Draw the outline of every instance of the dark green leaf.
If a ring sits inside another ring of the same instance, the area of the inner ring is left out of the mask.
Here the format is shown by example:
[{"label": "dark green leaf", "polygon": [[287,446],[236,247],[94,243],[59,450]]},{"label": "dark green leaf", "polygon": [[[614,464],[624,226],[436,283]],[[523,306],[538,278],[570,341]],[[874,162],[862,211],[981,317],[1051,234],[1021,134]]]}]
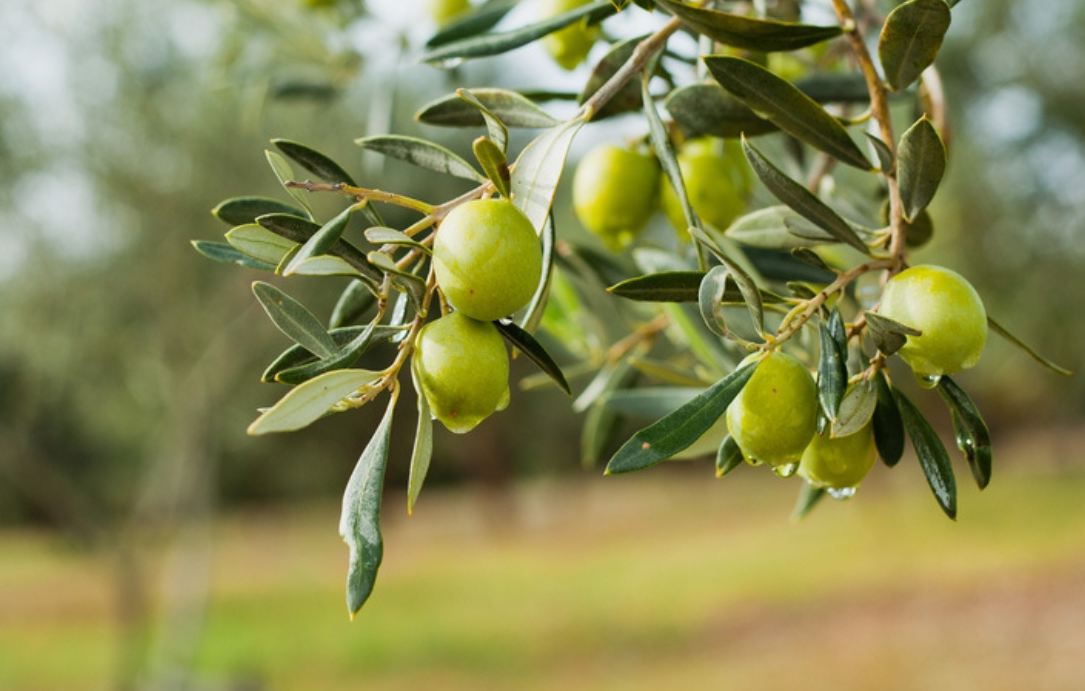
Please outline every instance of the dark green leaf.
[{"label": "dark green leaf", "polygon": [[730,56],[708,56],[703,58],[714,78],[727,90],[740,99],[756,113],[798,139],[848,164],[863,170],[871,170],[871,165],[840,122],[809,97],[792,85],[766,69],[750,61]]},{"label": "dark green leaf", "polygon": [[425,62],[439,64],[455,64],[462,59],[483,57],[501,54],[523,46],[551,33],[578,22],[587,17],[589,22],[597,22],[614,14],[616,10],[608,0],[597,1],[580,6],[551,18],[517,29],[504,32],[477,35],[445,43],[423,54],[420,60]]},{"label": "dark green leaf", "polygon": [[311,206],[308,201],[307,193],[300,189],[296,188],[288,187],[287,183],[296,180],[291,167],[284,157],[277,153],[266,149],[265,154],[268,162],[280,183],[284,188],[304,210],[307,215],[312,219],[313,213]]},{"label": "dark green leaf", "polygon": [[906,342],[908,336],[916,336],[921,335],[921,331],[871,311],[865,311],[865,315],[868,331],[878,350],[887,356],[896,353]]},{"label": "dark green leaf", "polygon": [[715,424],[752,375],[757,366],[747,365],[731,373],[687,403],[668,415],[638,432],[625,443],[609,461],[606,472],[610,474],[628,472],[653,466],[689,447]]},{"label": "dark green leaf", "polygon": [[[631,57],[639,44],[646,36],[641,35],[615,43],[608,52],[595,66],[588,80],[577,98],[577,103],[582,104],[598,91]],[[592,114],[592,121],[597,121],[618,114],[639,109],[642,104],[641,88],[635,80],[630,80],[598,111]]]},{"label": "dark green leaf", "polygon": [[[319,224],[304,218],[288,214],[270,214],[258,217],[257,224],[285,238],[301,244],[305,243],[321,228]],[[382,275],[370,265],[363,252],[345,240],[340,239],[332,248],[332,253],[343,258],[362,273],[367,281],[378,282],[382,279]]]},{"label": "dark green leaf", "polygon": [[257,217],[263,215],[271,213],[284,213],[302,216],[306,213],[301,209],[274,199],[252,196],[226,199],[211,211],[219,219],[232,226],[254,223]]},{"label": "dark green leaf", "polygon": [[429,39],[424,46],[432,48],[454,41],[480,34],[496,26],[512,8],[516,6],[519,0],[489,0],[473,7]]},{"label": "dark green leaf", "polygon": [[469,89],[459,89],[456,94],[463,100],[477,109],[482,115],[488,131],[490,140],[499,149],[503,156],[507,151],[509,134],[506,125],[477,98]]},{"label": "dark green leaf", "polygon": [[832,438],[844,437],[858,432],[870,422],[874,414],[878,400],[877,384],[868,380],[861,380],[849,389],[842,400],[836,418],[833,422],[831,433]]},{"label": "dark green leaf", "polygon": [[374,151],[398,160],[402,160],[426,169],[451,175],[479,183],[487,181],[485,177],[466,161],[444,147],[429,141],[413,137],[398,135],[382,135],[357,139],[354,143],[365,149]]},{"label": "dark green leaf", "polygon": [[924,116],[903,134],[898,151],[898,175],[900,191],[906,219],[913,219],[929,204],[937,189],[944,173],[946,165],[946,149],[933,124]]},{"label": "dark green leaf", "polygon": [[353,178],[341,167],[328,157],[300,143],[285,139],[272,139],[271,142],[284,154],[289,157],[311,173],[329,183],[345,183],[351,186],[356,186]]},{"label": "dark green leaf", "polygon": [[987,321],[989,328],[1022,350],[1044,367],[1058,374],[1070,377],[1073,373],[1069,370],[1058,365],[1042,356],[1026,344],[988,316]]},{"label": "dark green leaf", "polygon": [[770,162],[743,137],[743,147],[747,157],[759,178],[774,196],[808,220],[823,229],[833,237],[852,246],[865,254],[869,253],[869,249],[852,228],[850,224],[801,184],[791,179]]},{"label": "dark green leaf", "polygon": [[888,85],[895,91],[903,90],[916,80],[924,70],[934,62],[951,21],[951,10],[944,0],[910,0],[898,6],[888,15],[879,39],[878,52]]},{"label": "dark green leaf", "polygon": [[805,517],[824,496],[827,491],[823,488],[819,488],[814,486],[805,480],[803,480],[795,506],[792,512],[792,520],[797,521]]},{"label": "dark green leaf", "polygon": [[224,263],[235,264],[248,268],[273,271],[277,265],[255,259],[241,252],[228,244],[224,243],[197,240],[191,242],[192,246],[202,255],[212,260]]},{"label": "dark green leaf", "polygon": [[957,445],[964,453],[978,487],[982,490],[989,484],[992,470],[992,450],[989,430],[978,409],[965,391],[948,376],[944,376],[939,379],[938,389],[951,412]]},{"label": "dark green leaf", "polygon": [[892,170],[895,162],[893,153],[887,143],[875,135],[868,133],[864,133],[872,144],[882,170],[887,172]]},{"label": "dark green leaf", "polygon": [[654,0],[658,6],[680,19],[685,26],[722,44],[746,50],[762,52],[792,51],[840,36],[843,30],[838,26],[816,26],[765,19],[760,19],[703,8],[674,0]]},{"label": "dark green leaf", "polygon": [[701,283],[705,276],[705,271],[667,271],[628,279],[608,288],[608,291],[620,297],[636,301],[657,302],[698,302]]},{"label": "dark green leaf", "polygon": [[750,315],[752,324],[758,334],[764,334],[764,328],[763,307],[761,293],[752,277],[734,260],[710,237],[699,226],[690,226],[691,236],[712,252],[715,257],[725,266],[731,278],[737,286]]},{"label": "dark green leaf", "polygon": [[476,157],[482,167],[484,172],[494,185],[499,194],[506,198],[510,198],[510,173],[506,157],[501,148],[487,137],[479,137],[473,143],[473,149]]},{"label": "dark green leaf", "polygon": [[376,296],[370,285],[362,281],[355,280],[350,282],[340,295],[333,310],[328,323],[334,338],[334,329],[356,323],[376,302]]},{"label": "dark green leaf", "polygon": [[674,411],[692,400],[704,391],[704,387],[672,386],[650,386],[613,391],[600,397],[605,405],[620,413],[638,418],[658,419]]},{"label": "dark green leaf", "polygon": [[896,400],[902,421],[930,486],[939,504],[948,517],[956,519],[956,485],[950,460],[943,444],[922,414],[906,396],[897,389],[893,389],[893,395]]},{"label": "dark green leaf", "polygon": [[512,201],[529,219],[535,229],[540,229],[550,212],[550,208],[565,164],[566,157],[574,137],[584,123],[584,119],[574,118],[542,133],[522,150],[513,168],[511,179]]},{"label": "dark green leaf", "polygon": [[421,490],[428,472],[432,456],[433,444],[433,419],[428,401],[419,384],[417,375],[414,368],[415,359],[412,359],[412,379],[416,393],[417,412],[418,416],[415,437],[410,464],[408,484],[408,515],[413,514],[413,509]]},{"label": "dark green leaf", "polygon": [[798,247],[791,250],[792,256],[809,265],[818,269],[827,271],[831,270],[829,266],[822,257],[813,251],[804,247]]},{"label": "dark green leaf", "polygon": [[327,372],[347,368],[354,364],[361,355],[370,347],[370,343],[374,335],[376,324],[371,323],[349,343],[344,346],[335,354],[331,357],[285,369],[275,374],[275,380],[287,384],[300,384]]},{"label": "dark green leaf", "polygon": [[701,282],[699,290],[699,305],[701,316],[707,326],[715,333],[724,338],[729,338],[730,334],[722,313],[722,297],[726,290],[727,284],[731,275],[726,267],[717,265],[707,272]]},{"label": "dark green leaf", "polygon": [[[561,123],[527,98],[516,92],[498,88],[475,88],[468,92],[491,113],[509,127],[538,128],[547,128]],[[481,126],[486,124],[483,113],[475,106],[465,101],[460,95],[462,89],[457,92],[426,104],[414,116],[416,120],[430,125],[458,127]]]},{"label": "dark green leaf", "polygon": [[290,276],[304,262],[311,258],[326,254],[337,244],[348,226],[356,206],[351,205],[341,212],[335,217],[322,226],[298,251],[291,259],[283,271],[283,275]]},{"label": "dark green leaf", "polygon": [[689,200],[688,195],[677,159],[668,137],[667,132],[654,103],[648,91],[648,78],[642,78],[641,83],[643,109],[648,125],[650,141],[657,158],[680,204],[688,227],[695,227],[700,228],[701,223]]},{"label": "dark green leaf", "polygon": [[393,393],[381,422],[361,455],[348,483],[344,494],[339,532],[349,547],[349,565],[347,581],[347,607],[352,620],[371,594],[383,555],[383,541],[380,528],[380,512],[396,395]]},{"label": "dark green leaf", "polygon": [[799,78],[794,82],[794,86],[818,103],[855,103],[862,104],[869,103],[870,98],[867,83],[861,74],[857,72],[816,72]]},{"label": "dark green leaf", "polygon": [[372,386],[384,376],[379,372],[351,369],[328,372],[293,388],[273,406],[262,413],[249,427],[247,431],[251,436],[269,433],[291,431],[303,428],[326,414],[344,398]]},{"label": "dark green leaf", "polygon": [[334,356],[337,351],[336,344],[315,316],[307,309],[288,295],[271,284],[257,281],[253,283],[252,290],[271,319],[280,330],[292,340],[324,359]]},{"label": "dark green leaf", "polygon": [[719,446],[716,457],[716,477],[720,478],[728,474],[742,462],[743,458],[740,450],[737,444],[729,434]]},{"label": "dark green leaf", "polygon": [[530,334],[511,321],[497,321],[493,323],[509,343],[524,353],[567,394],[571,396],[571,389],[559,366],[542,345]]},{"label": "dark green leaf", "polygon": [[884,373],[879,371],[875,376],[874,382],[877,393],[877,401],[872,420],[875,442],[880,456],[885,464],[890,467],[895,466],[903,454],[905,440],[903,424],[900,413],[889,384]]},{"label": "dark green leaf", "polygon": [[[276,382],[279,373],[289,369],[312,363],[319,362],[319,358],[303,347],[295,344],[279,355],[266,369],[261,377],[261,381],[268,383]],[[329,333],[339,350],[354,342],[369,326],[346,326],[332,329]],[[372,337],[368,340],[368,347],[387,340],[394,335],[402,332],[405,327],[376,326],[373,331]]]},{"label": "dark green leaf", "polygon": [[695,84],[678,88],[670,92],[664,106],[674,119],[692,136],[705,135],[728,138],[737,138],[744,135],[751,137],[776,131],[777,126],[760,117],[739,100],[731,96],[717,83],[705,84]]},{"label": "dark green leaf", "polygon": [[790,280],[806,281],[823,284],[828,284],[836,278],[835,274],[818,269],[798,260],[788,252],[752,247],[744,247],[743,251],[747,258],[757,271],[765,280],[786,282]]},{"label": "dark green leaf", "polygon": [[819,401],[826,417],[831,423],[837,420],[840,405],[846,390],[848,377],[847,370],[847,348],[846,331],[839,310],[834,308],[828,321],[822,320],[819,325],[820,353],[817,382]]}]

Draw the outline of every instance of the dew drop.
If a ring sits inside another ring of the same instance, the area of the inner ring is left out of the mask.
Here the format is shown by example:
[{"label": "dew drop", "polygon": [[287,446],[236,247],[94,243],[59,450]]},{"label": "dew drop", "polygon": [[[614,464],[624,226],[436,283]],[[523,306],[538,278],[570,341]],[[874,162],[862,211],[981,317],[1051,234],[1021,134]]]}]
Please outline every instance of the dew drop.
[{"label": "dew drop", "polygon": [[856,493],[858,487],[852,486],[853,487],[839,488],[828,488],[827,493],[836,500],[846,500],[852,498]]},{"label": "dew drop", "polygon": [[940,381],[942,375],[915,375],[915,379],[917,383],[921,388],[930,389],[936,387]]},{"label": "dew drop", "polygon": [[455,58],[450,58],[431,62],[430,64],[437,69],[448,70],[455,69],[461,65],[466,61],[462,58],[457,57]]},{"label": "dew drop", "polygon": [[799,464],[794,462],[792,463],[781,464],[772,467],[773,472],[779,476],[784,478],[791,477],[797,471]]}]

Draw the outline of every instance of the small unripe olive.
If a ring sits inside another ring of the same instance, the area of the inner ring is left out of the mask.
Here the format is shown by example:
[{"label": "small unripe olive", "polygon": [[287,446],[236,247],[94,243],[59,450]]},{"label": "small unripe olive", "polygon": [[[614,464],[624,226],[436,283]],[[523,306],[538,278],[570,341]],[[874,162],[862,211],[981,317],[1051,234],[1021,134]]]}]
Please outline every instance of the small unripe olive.
[{"label": "small unripe olive", "polygon": [[[732,140],[726,142],[706,137],[691,140],[685,143],[676,155],[689,201],[702,220],[720,230],[724,230],[745,210],[745,196],[749,190],[751,182],[748,166],[739,146]],[[668,180],[662,187],[660,199],[663,212],[682,238],[688,239],[687,223],[678,196]]]},{"label": "small unripe olive", "polygon": [[464,13],[471,7],[469,0],[428,0],[428,6],[429,12],[439,28],[444,27]]},{"label": "small unripe olive", "polygon": [[[546,36],[542,40],[543,45],[558,64],[566,70],[572,70],[585,59],[600,34],[600,28],[596,25],[589,26],[585,18]],[[540,19],[548,19],[591,2],[591,0],[542,0],[540,14]]]},{"label": "small unripe olive", "polygon": [[848,436],[832,438],[827,428],[822,435],[815,434],[803,453],[797,473],[816,487],[834,490],[848,490],[856,488],[872,467],[876,459],[877,453],[873,433],[872,423],[869,423],[858,431]]},{"label": "small unripe olive", "polygon": [[494,412],[505,409],[509,401],[509,358],[504,340],[493,324],[472,319],[459,312],[453,312],[424,326],[418,334],[412,359],[413,372],[434,416],[454,433],[467,433]]},{"label": "small unripe olive", "polygon": [[580,161],[573,179],[573,202],[575,213],[582,224],[614,251],[619,251],[629,244],[643,228],[652,215],[655,207],[659,178],[659,167],[653,157],[611,145],[603,145],[593,149]]},{"label": "small unripe olive", "polygon": [[508,316],[526,305],[533,296],[541,278],[542,268],[541,246],[531,221],[508,200],[474,200],[456,207],[448,214],[438,228],[433,245],[433,263],[436,280],[450,304],[465,315],[483,321],[490,321]]},{"label": "small unripe olive", "polygon": [[774,351],[759,363],[753,375],[727,409],[727,424],[731,435],[748,462],[755,463],[763,462],[775,467],[792,467],[797,464],[815,432],[818,407],[815,381],[809,371],[794,357],[780,351]]},{"label": "small unripe olive", "polygon": [[938,377],[975,366],[982,352],[988,331],[986,313],[980,296],[966,279],[954,271],[939,266],[921,265],[904,270],[887,281],[877,313],[922,332],[920,336],[909,336],[898,352],[922,383],[935,384]]}]

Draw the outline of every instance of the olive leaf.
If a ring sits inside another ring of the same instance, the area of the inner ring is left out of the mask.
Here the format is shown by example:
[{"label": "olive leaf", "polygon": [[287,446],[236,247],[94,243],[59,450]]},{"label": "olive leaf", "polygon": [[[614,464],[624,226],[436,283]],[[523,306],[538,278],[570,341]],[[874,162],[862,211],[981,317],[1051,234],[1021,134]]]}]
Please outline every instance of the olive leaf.
[{"label": "olive leaf", "polygon": [[657,302],[698,302],[700,287],[705,276],[704,271],[665,271],[627,279],[608,288],[608,292],[623,298],[636,301]]},{"label": "olive leaf", "polygon": [[463,100],[477,109],[482,115],[486,125],[491,143],[499,150],[503,158],[507,151],[509,135],[507,126],[484,104],[468,89],[459,89],[456,94]]},{"label": "olive leaf", "polygon": [[477,35],[489,30],[498,24],[510,10],[516,6],[519,0],[488,0],[475,6],[454,20],[447,26],[430,38],[424,45],[428,48],[432,48],[461,39]]},{"label": "olive leaf", "polygon": [[473,143],[473,148],[475,155],[488,179],[492,182],[499,194],[506,198],[510,197],[510,174],[506,157],[504,151],[490,139],[483,136],[476,139]]},{"label": "olive leaf", "polygon": [[330,357],[284,369],[275,374],[274,380],[289,384],[300,384],[324,373],[349,367],[370,347],[370,343],[375,333],[376,323],[371,323],[365,328],[350,342],[345,345]]},{"label": "olive leaf", "polygon": [[858,382],[846,392],[840,403],[836,418],[833,420],[830,437],[835,438],[845,437],[860,431],[872,420],[878,401],[878,390],[875,382],[865,379]]},{"label": "olive leaf", "polygon": [[274,405],[265,411],[248,427],[247,434],[254,435],[290,431],[301,429],[327,414],[335,405],[350,395],[370,387],[382,378],[383,373],[357,369],[346,369],[328,372],[307,381],[293,388]]},{"label": "olive leaf", "polygon": [[1041,355],[1010,332],[998,323],[988,316],[987,322],[990,329],[1026,353],[1037,362],[1046,368],[1058,374],[1065,376],[1071,376],[1073,372],[1055,363]]},{"label": "olive leaf", "polygon": [[888,15],[879,38],[878,51],[887,82],[894,91],[899,91],[907,87],[917,79],[924,70],[934,62],[951,21],[951,11],[945,0],[909,0],[898,6]]},{"label": "olive leaf", "polygon": [[339,533],[349,547],[349,558],[346,595],[348,611],[352,620],[370,596],[383,555],[383,541],[380,528],[380,513],[385,473],[387,465],[394,409],[398,396],[398,389],[394,389],[388,405],[379,425],[360,457],[348,482],[343,499]]},{"label": "olive leaf", "polygon": [[463,98],[462,94],[465,90],[490,113],[508,127],[537,128],[549,128],[561,123],[521,93],[499,88],[475,88],[470,90],[460,89],[456,93],[439,98],[423,106],[414,116],[416,120],[430,125],[456,127],[480,126],[486,124],[484,114],[477,106]]},{"label": "olive leaf", "polygon": [[841,403],[844,397],[847,385],[847,338],[842,316],[837,308],[834,307],[828,320],[822,320],[819,325],[820,355],[818,367],[817,389],[821,408],[829,422],[836,423]]},{"label": "olive leaf", "polygon": [[[265,370],[261,377],[262,382],[271,383],[282,381],[286,383],[297,383],[278,378],[281,372],[307,365],[322,362],[322,360],[300,345],[294,344],[281,353]],[[365,326],[348,326],[331,329],[329,333],[338,349],[344,349],[350,346],[364,332],[370,328],[370,324]],[[404,327],[394,327],[381,325],[372,328],[372,334],[367,340],[366,350],[377,343],[385,341],[402,331]]]},{"label": "olive leaf", "polygon": [[329,321],[329,327],[333,336],[336,328],[355,323],[377,302],[375,293],[369,283],[358,280],[350,282],[344,289],[333,308]]},{"label": "olive leaf", "polygon": [[313,218],[313,211],[307,197],[307,193],[302,190],[297,188],[289,187],[287,183],[296,180],[291,167],[284,157],[277,153],[266,149],[265,155],[269,164],[280,183],[301,207],[310,218]]},{"label": "olive leaf", "polygon": [[281,290],[268,283],[257,281],[252,284],[253,292],[273,322],[285,335],[323,359],[332,357],[336,354],[337,348],[333,340],[316,317],[306,308]]},{"label": "olive leaf", "polygon": [[257,224],[253,223],[237,226],[226,233],[225,238],[232,247],[250,257],[273,267],[278,266],[287,254],[299,246],[296,242],[287,239]]},{"label": "olive leaf", "polygon": [[[289,214],[276,213],[261,216],[256,219],[259,225],[287,239],[303,245],[321,229],[321,225],[310,220]],[[340,239],[330,248],[330,253],[343,258],[362,274],[365,280],[374,285],[381,281],[382,275],[368,261],[364,252],[345,240]]]},{"label": "olive leaf", "polygon": [[877,394],[877,400],[872,418],[872,423],[875,441],[880,457],[887,466],[891,467],[895,466],[902,456],[905,442],[905,432],[902,419],[890,385],[883,371],[879,371],[874,377],[874,382]]},{"label": "olive leaf", "polygon": [[707,326],[715,333],[724,338],[732,337],[722,314],[722,300],[730,275],[729,270],[724,266],[717,265],[708,271],[702,279],[699,290],[699,305],[701,316]]},{"label": "olive leaf", "polygon": [[511,200],[528,218],[535,229],[540,229],[550,212],[550,208],[563,170],[568,152],[574,137],[584,123],[583,118],[573,118],[542,133],[522,150],[514,165],[511,176]]},{"label": "olive leaf", "polygon": [[306,213],[301,209],[274,199],[256,196],[244,196],[225,200],[213,209],[211,213],[224,222],[234,226],[254,223],[257,217],[271,213],[284,213],[302,216]]},{"label": "olive leaf", "polygon": [[328,253],[340,239],[348,226],[353,213],[357,205],[352,205],[341,212],[335,217],[324,225],[307,240],[290,260],[283,271],[283,275],[288,276],[296,272],[297,268],[304,262],[312,258]]},{"label": "olive leaf", "polygon": [[[647,35],[643,35],[620,41],[614,44],[607,53],[594,67],[591,74],[577,98],[577,103],[581,105],[591,98],[632,56],[637,47]],[[635,80],[630,80],[598,111],[592,114],[592,121],[597,121],[618,114],[639,109],[642,104],[641,89]]]},{"label": "olive leaf", "polygon": [[608,463],[606,473],[611,474],[628,472],[642,469],[655,465],[687,448],[712,427],[745,385],[756,369],[756,365],[746,365],[734,371],[681,407],[633,435],[614,455]]},{"label": "olive leaf", "polygon": [[407,505],[409,516],[412,512],[427,475],[431,460],[433,447],[433,418],[427,398],[422,389],[412,360],[411,372],[413,385],[416,392],[417,413],[418,417],[415,436],[409,469]]},{"label": "olive leaf", "polygon": [[918,336],[923,333],[919,330],[908,326],[872,311],[865,311],[864,315],[867,323],[867,330],[879,351],[888,356],[897,352],[906,342],[908,336]]},{"label": "olive leaf", "polygon": [[900,192],[906,218],[910,221],[928,206],[938,188],[946,167],[946,149],[933,124],[924,116],[903,134],[898,151],[898,160],[897,164]]},{"label": "olive leaf", "polygon": [[432,142],[419,138],[400,135],[379,135],[356,139],[355,144],[363,148],[437,172],[451,175],[478,183],[485,182],[486,178],[465,160],[446,148]]},{"label": "olive leaf", "polygon": [[946,375],[939,379],[938,390],[951,412],[957,445],[964,453],[978,487],[982,490],[989,484],[992,470],[992,454],[990,434],[987,426],[974,403],[965,391],[953,380]]},{"label": "olive leaf", "polygon": [[728,474],[742,462],[743,458],[739,446],[729,434],[721,443],[717,452],[715,465],[716,469],[716,477],[720,478]]},{"label": "olive leaf", "polygon": [[759,19],[742,15],[704,8],[675,0],[653,0],[657,6],[680,19],[684,25],[695,32],[709,37],[718,43],[746,50],[761,52],[792,51],[834,38],[842,34],[840,26],[817,26],[766,19]]},{"label": "olive leaf", "polygon": [[190,242],[196,251],[205,257],[221,263],[234,264],[247,268],[271,271],[278,265],[255,259],[226,243],[199,240],[195,240]]},{"label": "olive leaf", "polygon": [[944,513],[951,519],[956,519],[956,484],[950,460],[943,444],[922,414],[902,392],[894,388],[892,393],[898,407],[901,418],[931,489]]},{"label": "olive leaf", "polygon": [[727,138],[737,138],[743,135],[751,137],[776,131],[776,125],[760,117],[740,100],[732,96],[717,83],[688,85],[672,90],[666,98],[664,106],[673,119],[678,123],[692,136],[706,135]]},{"label": "olive leaf", "polygon": [[792,521],[802,520],[826,494],[826,489],[817,487],[803,479],[796,502],[791,515]]},{"label": "olive leaf", "polygon": [[542,345],[529,333],[511,321],[499,320],[494,323],[503,337],[512,345],[524,353],[568,395],[572,395],[571,389],[560,367]]}]

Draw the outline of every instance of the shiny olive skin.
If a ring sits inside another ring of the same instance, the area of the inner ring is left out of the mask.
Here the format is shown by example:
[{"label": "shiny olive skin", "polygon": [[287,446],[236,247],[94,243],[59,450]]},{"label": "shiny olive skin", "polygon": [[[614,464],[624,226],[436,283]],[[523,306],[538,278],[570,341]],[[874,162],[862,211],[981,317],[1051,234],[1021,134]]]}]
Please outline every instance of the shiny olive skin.
[{"label": "shiny olive skin", "polygon": [[611,145],[601,145],[589,151],[579,163],[573,178],[573,208],[581,223],[611,250],[619,251],[632,242],[651,218],[656,206],[660,174],[658,165],[654,157]]}]

